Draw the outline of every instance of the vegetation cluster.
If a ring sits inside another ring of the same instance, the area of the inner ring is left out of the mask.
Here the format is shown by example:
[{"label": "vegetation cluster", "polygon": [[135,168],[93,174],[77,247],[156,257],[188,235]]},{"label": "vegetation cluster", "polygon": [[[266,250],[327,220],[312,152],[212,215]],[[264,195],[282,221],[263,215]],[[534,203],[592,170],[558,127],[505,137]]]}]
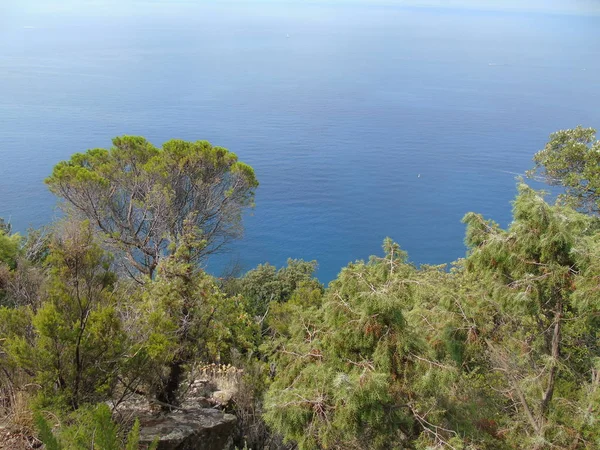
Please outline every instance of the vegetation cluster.
[{"label": "vegetation cluster", "polygon": [[348,264],[326,288],[315,277],[317,263],[291,259],[283,269],[265,263],[239,277],[214,278],[202,269],[203,261],[241,233],[243,212],[253,206],[257,182],[252,169],[227,150],[204,142],[170,141],[158,149],[141,137],[116,137],[112,148],[90,150],[58,164],[45,183],[61,198],[65,217],[59,222],[22,236],[0,221],[0,412],[13,426],[31,430],[51,449],[138,449],[139,425],[114,414],[115,408],[133,395],[142,395],[164,410],[177,409],[182,400],[182,385],[199,364],[232,364],[245,373],[228,410],[239,417],[235,443],[239,448],[268,449],[600,449],[600,146],[593,129],[578,128],[556,132],[534,158],[535,166],[528,175],[565,188],[554,203],[520,179],[511,223],[506,229],[474,212],[465,215],[467,254],[448,265],[416,267],[395,241],[385,239],[382,255]]}]

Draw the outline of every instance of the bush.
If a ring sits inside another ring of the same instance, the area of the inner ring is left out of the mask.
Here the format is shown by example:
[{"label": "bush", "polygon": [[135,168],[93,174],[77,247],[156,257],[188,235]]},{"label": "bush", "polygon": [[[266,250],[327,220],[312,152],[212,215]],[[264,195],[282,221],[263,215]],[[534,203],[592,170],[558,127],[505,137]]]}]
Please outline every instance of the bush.
[{"label": "bush", "polygon": [[[139,450],[139,434],[140,426],[137,420],[127,435],[125,437],[121,427],[113,421],[110,409],[106,404],[100,404],[93,407],[82,407],[68,417],[70,424],[59,426],[55,432],[43,415],[39,412],[35,414],[35,421],[40,441],[45,444],[47,450],[85,450],[91,448],[101,450]],[[159,444],[157,439],[148,450],[155,450]]]}]

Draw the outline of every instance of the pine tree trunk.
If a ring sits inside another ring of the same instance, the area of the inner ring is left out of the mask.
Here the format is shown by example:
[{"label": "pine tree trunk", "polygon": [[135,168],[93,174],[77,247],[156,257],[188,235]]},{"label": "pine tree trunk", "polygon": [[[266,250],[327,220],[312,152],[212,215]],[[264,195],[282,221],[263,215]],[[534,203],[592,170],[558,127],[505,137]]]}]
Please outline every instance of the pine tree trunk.
[{"label": "pine tree trunk", "polygon": [[167,405],[178,406],[177,391],[178,390],[183,372],[183,366],[181,361],[173,361],[169,367],[169,375],[162,389],[157,396],[157,399],[164,404],[162,408],[167,411],[172,409]]}]

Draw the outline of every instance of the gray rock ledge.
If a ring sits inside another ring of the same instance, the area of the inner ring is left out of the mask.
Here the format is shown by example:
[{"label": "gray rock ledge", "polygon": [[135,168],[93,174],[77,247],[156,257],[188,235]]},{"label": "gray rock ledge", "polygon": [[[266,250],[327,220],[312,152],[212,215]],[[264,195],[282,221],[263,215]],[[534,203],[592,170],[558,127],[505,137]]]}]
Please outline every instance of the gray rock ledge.
[{"label": "gray rock ledge", "polygon": [[228,450],[231,446],[232,436],[236,420],[235,416],[212,409],[193,409],[195,410],[178,411],[157,416],[145,415],[139,416],[140,426],[140,443],[143,448],[151,444],[155,438],[159,437],[158,450]]}]

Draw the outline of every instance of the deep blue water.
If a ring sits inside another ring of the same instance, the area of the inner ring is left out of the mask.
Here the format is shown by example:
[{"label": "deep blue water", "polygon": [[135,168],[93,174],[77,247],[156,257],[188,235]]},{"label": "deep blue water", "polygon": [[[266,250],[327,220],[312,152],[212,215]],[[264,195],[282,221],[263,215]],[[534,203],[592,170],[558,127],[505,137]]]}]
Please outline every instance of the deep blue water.
[{"label": "deep blue water", "polygon": [[460,220],[467,211],[478,211],[505,225],[510,221],[510,203],[515,194],[515,174],[530,168],[532,154],[543,146],[550,132],[579,125],[600,127],[600,17],[582,10],[573,14],[395,6],[377,6],[371,1],[240,3],[214,2],[91,2],[90,6],[26,4],[16,0],[0,5],[0,216],[9,218],[18,231],[49,222],[55,215],[55,201],[42,182],[54,164],[75,152],[110,145],[111,136],[139,133],[158,145],[171,138],[205,139],[230,149],[255,168],[260,183],[254,212],[245,219],[245,239],[233,244],[229,254],[208,265],[217,274],[229,259],[238,259],[246,270],[264,261],[281,266],[288,257],[319,260],[319,278],[329,282],[346,263],[378,253],[386,235],[398,241],[415,263],[443,263],[464,255],[464,227]]}]

